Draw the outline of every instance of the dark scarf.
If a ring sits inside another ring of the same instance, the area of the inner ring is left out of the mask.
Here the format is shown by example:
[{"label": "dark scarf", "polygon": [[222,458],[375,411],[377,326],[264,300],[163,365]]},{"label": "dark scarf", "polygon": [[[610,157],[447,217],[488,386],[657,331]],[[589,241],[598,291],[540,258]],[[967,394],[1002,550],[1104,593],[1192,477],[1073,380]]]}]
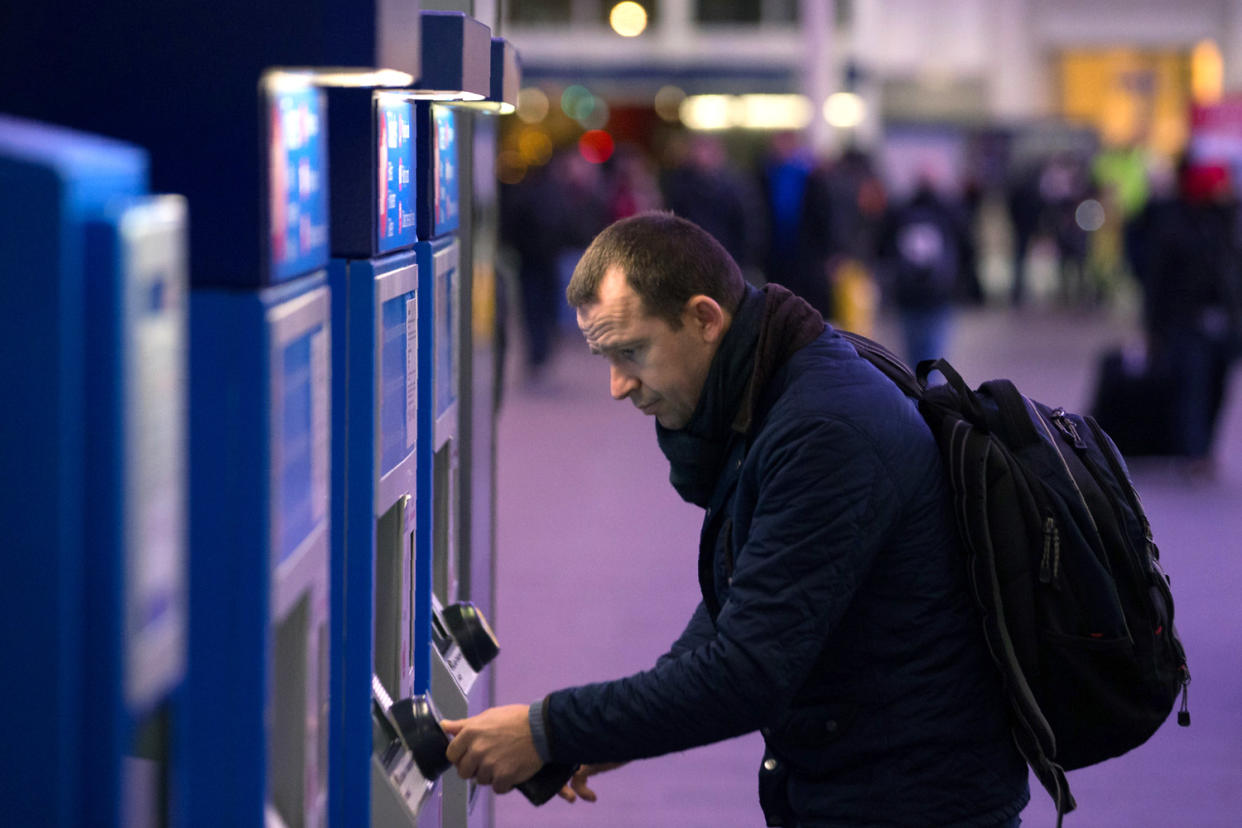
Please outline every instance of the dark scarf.
[{"label": "dark scarf", "polygon": [[684,500],[706,508],[714,489],[733,433],[747,435],[753,424],[756,402],[770,379],[792,354],[817,338],[826,326],[816,309],[780,285],[770,283],[761,290],[748,285],[742,301],[715,355],[694,413],[684,429],[670,430],[656,424],[658,444],[670,463],[670,481]]}]

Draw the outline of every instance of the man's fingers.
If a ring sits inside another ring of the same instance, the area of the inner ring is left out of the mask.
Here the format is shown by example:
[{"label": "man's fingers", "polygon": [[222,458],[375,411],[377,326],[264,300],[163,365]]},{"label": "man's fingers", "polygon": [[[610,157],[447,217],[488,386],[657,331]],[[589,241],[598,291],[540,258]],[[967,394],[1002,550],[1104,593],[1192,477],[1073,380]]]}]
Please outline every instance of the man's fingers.
[{"label": "man's fingers", "polygon": [[442,720],[440,724],[445,733],[452,738],[446,751],[446,758],[454,764],[458,763],[468,751],[470,738],[457,738],[465,728],[468,720]]},{"label": "man's fingers", "polygon": [[583,800],[593,803],[597,801],[597,797],[595,793],[586,783],[586,776],[582,776],[575,774],[572,778],[570,784],[572,788]]},{"label": "man's fingers", "polygon": [[565,785],[558,793],[561,798],[570,803],[574,803],[577,799],[577,795],[569,785]]},{"label": "man's fingers", "polygon": [[455,763],[457,772],[460,777],[464,779],[471,779],[475,777],[478,771],[478,762],[477,757],[467,755]]},{"label": "man's fingers", "polygon": [[467,745],[465,739],[454,738],[449,744],[446,750],[446,757],[451,763],[456,764],[464,757],[467,751]]}]

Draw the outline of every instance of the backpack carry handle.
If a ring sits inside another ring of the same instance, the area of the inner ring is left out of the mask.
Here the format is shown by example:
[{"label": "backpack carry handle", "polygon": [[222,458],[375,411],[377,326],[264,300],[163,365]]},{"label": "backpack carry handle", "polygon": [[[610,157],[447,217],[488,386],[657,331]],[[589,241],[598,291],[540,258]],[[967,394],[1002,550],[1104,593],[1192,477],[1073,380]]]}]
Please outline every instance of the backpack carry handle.
[{"label": "backpack carry handle", "polygon": [[983,429],[987,428],[985,411],[976,396],[959,374],[944,358],[931,360],[924,360],[919,362],[916,369],[916,374],[919,385],[926,390],[928,386],[928,378],[933,371],[937,371],[942,375],[961,401],[961,409],[967,420],[976,427]]},{"label": "backpack carry handle", "polygon": [[1027,399],[1009,379],[998,379],[985,382],[981,389],[990,395],[996,403],[1001,428],[1005,431],[1006,438],[1016,450],[1036,443],[1042,438],[1032,421],[1033,410],[1028,409]]}]

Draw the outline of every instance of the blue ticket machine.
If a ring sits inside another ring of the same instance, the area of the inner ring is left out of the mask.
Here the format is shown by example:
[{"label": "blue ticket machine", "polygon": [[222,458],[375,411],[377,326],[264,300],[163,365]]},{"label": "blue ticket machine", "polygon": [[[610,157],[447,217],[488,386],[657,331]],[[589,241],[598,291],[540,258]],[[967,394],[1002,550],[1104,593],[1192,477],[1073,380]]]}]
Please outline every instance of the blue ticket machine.
[{"label": "blue ticket machine", "polygon": [[12,477],[0,502],[7,573],[0,588],[0,652],[10,672],[0,687],[5,745],[0,765],[0,811],[12,825],[160,825],[171,818],[166,746],[169,697],[182,676],[185,661],[184,419],[184,202],[174,197],[146,198],[147,158],[137,147],[0,115],[0,250],[4,250],[6,300],[0,307],[0,384],[11,404],[0,407],[0,452]]},{"label": "blue ticket machine", "polygon": [[332,682],[335,703],[330,742],[334,765],[331,785],[334,822],[364,822],[369,809],[371,825],[409,826],[419,820],[440,774],[420,770],[405,733],[393,728],[392,704],[427,695],[417,676],[429,674],[433,653],[470,653],[480,666],[494,655],[494,640],[484,618],[471,607],[452,605],[446,621],[427,587],[432,573],[419,570],[435,529],[430,518],[421,514],[420,474],[432,470],[432,460],[421,451],[431,439],[420,431],[421,413],[431,409],[419,396],[432,393],[435,373],[424,360],[435,323],[435,299],[416,260],[416,132],[414,103],[401,94],[351,89],[329,90],[329,163],[332,184],[330,281],[336,342],[333,351],[333,637]]},{"label": "blue ticket machine", "polygon": [[[458,231],[460,224],[461,196],[456,113],[451,106],[422,102],[418,103],[419,242],[416,246],[427,323],[420,328],[423,383],[420,396],[420,439],[425,466],[420,467],[419,519],[428,530],[419,549],[419,564],[424,577],[417,585],[420,606],[430,616],[423,647],[428,656],[418,664],[417,687],[431,694],[442,714],[452,719],[468,716],[468,695],[475,674],[455,676],[449,662],[453,657],[453,639],[446,632],[441,610],[466,596],[460,596],[459,531],[462,508],[460,477],[459,407],[461,351],[459,334],[463,309]],[[463,825],[475,794],[475,786],[447,773],[424,825]]]},{"label": "blue ticket machine", "polygon": [[189,825],[321,826],[327,823],[329,676],[330,297],[325,269],[328,262],[327,179],[324,94],[301,76],[269,71],[259,85],[264,160],[261,181],[263,256],[248,273],[196,274],[191,294],[191,547],[190,650],[185,711],[179,722],[191,748],[180,755]]},{"label": "blue ticket machine", "polygon": [[[429,605],[432,594],[444,604],[456,599],[459,579],[456,543],[458,448],[457,439],[460,348],[458,336],[461,308],[460,243],[456,235],[460,222],[459,169],[455,111],[441,104],[418,103],[419,242],[416,246],[422,281],[426,289],[425,302],[428,323],[421,332],[425,348],[419,350],[428,371],[423,388],[425,407],[419,424],[426,433],[425,451],[430,461],[422,482],[426,496],[419,499],[430,533],[430,546],[423,562],[429,577],[420,588]],[[420,674],[420,687],[430,687],[430,673]]]},{"label": "blue ticket machine", "polygon": [[415,570],[419,348],[419,278],[413,247],[416,240],[414,106],[404,95],[357,89],[329,89],[329,165],[332,183],[330,280],[333,324],[338,333],[333,349],[332,492],[332,685],[334,708],[329,738],[333,759],[330,800],[334,825],[412,825],[433,786],[420,772],[386,714],[393,701],[415,694],[416,642],[427,637],[416,630]]},{"label": "blue ticket machine", "polygon": [[87,625],[82,639],[88,651],[85,685],[92,703],[85,720],[86,806],[92,825],[161,826],[174,824],[180,808],[172,767],[174,695],[185,676],[187,638],[187,333],[186,202],[179,196],[161,196],[115,202],[102,218],[88,225],[87,304],[86,460],[88,545],[85,561]]}]

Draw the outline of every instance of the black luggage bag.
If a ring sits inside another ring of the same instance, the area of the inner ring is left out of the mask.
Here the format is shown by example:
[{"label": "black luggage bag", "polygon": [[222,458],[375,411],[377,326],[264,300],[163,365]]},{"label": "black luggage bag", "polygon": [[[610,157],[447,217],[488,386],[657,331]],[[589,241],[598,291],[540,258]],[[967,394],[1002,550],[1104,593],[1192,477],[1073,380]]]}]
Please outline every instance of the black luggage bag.
[{"label": "black luggage bag", "polygon": [[1092,415],[1125,456],[1170,456],[1179,452],[1172,407],[1176,391],[1171,373],[1151,364],[1145,356],[1134,356],[1117,347],[1102,354],[1098,366],[1098,378],[1091,410]]}]

